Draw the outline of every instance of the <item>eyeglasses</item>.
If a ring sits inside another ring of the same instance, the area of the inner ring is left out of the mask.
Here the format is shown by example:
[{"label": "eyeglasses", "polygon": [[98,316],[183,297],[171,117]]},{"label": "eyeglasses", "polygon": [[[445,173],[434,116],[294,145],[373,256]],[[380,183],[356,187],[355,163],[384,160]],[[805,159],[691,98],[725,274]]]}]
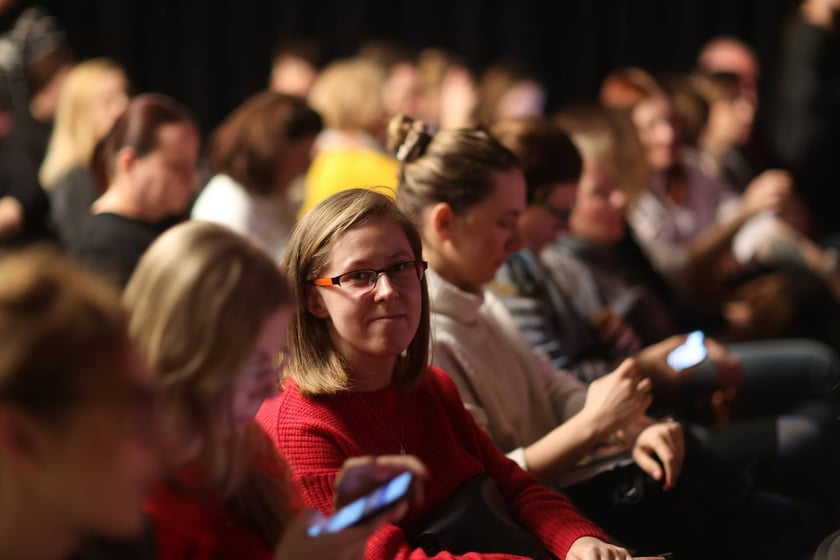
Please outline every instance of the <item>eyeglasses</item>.
[{"label": "eyeglasses", "polygon": [[348,272],[332,277],[319,277],[310,281],[316,286],[329,286],[336,285],[360,293],[366,293],[373,290],[381,274],[386,274],[394,285],[398,287],[409,287],[422,280],[429,263],[425,261],[408,261],[396,263],[385,268],[377,270],[373,269],[362,269]]},{"label": "eyeglasses", "polygon": [[536,206],[542,209],[561,222],[565,224],[569,222],[569,220],[574,208],[574,206],[564,209],[558,208],[550,205],[546,203],[542,202],[543,203],[537,203]]}]

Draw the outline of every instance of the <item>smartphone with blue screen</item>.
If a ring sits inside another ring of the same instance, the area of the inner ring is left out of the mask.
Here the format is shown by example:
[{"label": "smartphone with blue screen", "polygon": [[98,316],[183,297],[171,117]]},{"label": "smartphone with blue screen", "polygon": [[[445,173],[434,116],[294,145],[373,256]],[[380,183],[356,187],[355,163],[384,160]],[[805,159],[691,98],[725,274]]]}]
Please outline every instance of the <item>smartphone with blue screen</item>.
[{"label": "smartphone with blue screen", "polygon": [[356,500],[340,509],[331,516],[312,525],[308,529],[308,534],[313,537],[317,536],[323,533],[333,533],[364,522],[402,501],[408,498],[414,477],[411,472],[404,472],[369,494]]},{"label": "smartphone with blue screen", "polygon": [[704,336],[703,332],[698,330],[690,333],[685,342],[670,352],[667,357],[667,364],[678,372],[696,366],[707,357],[707,352],[704,343]]}]

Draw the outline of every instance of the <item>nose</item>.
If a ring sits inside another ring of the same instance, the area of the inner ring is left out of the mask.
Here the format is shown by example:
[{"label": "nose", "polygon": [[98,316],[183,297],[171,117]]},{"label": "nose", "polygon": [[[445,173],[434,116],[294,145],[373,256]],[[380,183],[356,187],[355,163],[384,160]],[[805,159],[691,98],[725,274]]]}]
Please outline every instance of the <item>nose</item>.
[{"label": "nose", "polygon": [[372,288],[376,299],[385,299],[393,296],[396,292],[393,280],[384,272],[380,272],[376,278],[374,285]]},{"label": "nose", "polygon": [[657,128],[657,137],[662,144],[667,144],[669,145],[673,143],[675,139],[675,130],[673,126],[670,122],[666,121],[662,121]]},{"label": "nose", "polygon": [[610,195],[610,201],[613,207],[623,212],[627,206],[627,197],[622,191],[618,190],[613,190]]}]

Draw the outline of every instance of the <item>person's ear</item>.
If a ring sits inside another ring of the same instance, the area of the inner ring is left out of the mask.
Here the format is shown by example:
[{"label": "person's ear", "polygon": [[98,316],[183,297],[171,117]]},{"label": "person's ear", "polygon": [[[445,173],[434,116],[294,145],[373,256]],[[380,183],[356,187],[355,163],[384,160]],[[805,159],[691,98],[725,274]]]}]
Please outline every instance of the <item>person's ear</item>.
[{"label": "person's ear", "polygon": [[118,173],[126,174],[130,172],[138,158],[136,150],[131,147],[124,147],[118,151],[115,160],[115,167]]},{"label": "person's ear", "polygon": [[45,449],[47,445],[44,427],[39,424],[24,411],[9,407],[3,407],[0,411],[0,453],[5,461],[15,466],[17,470],[30,472],[43,463],[46,459]]},{"label": "person's ear", "polygon": [[321,293],[315,286],[307,285],[304,289],[304,300],[307,310],[313,315],[318,318],[325,319],[329,317],[329,313],[323,300]]},{"label": "person's ear", "polygon": [[452,236],[452,231],[456,217],[450,206],[446,203],[441,202],[434,205],[429,211],[429,221],[433,232],[440,240],[445,241],[450,240]]}]

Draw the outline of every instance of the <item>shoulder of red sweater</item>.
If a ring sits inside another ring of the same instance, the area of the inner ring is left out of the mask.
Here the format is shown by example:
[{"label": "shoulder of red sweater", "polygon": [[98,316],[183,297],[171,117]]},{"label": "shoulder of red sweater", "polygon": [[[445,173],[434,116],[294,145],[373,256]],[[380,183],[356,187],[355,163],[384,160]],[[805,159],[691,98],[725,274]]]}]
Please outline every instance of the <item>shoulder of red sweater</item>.
[{"label": "shoulder of red sweater", "polygon": [[458,391],[447,372],[436,366],[430,365],[427,371],[428,381],[437,386],[437,387],[446,391],[451,389]]}]

